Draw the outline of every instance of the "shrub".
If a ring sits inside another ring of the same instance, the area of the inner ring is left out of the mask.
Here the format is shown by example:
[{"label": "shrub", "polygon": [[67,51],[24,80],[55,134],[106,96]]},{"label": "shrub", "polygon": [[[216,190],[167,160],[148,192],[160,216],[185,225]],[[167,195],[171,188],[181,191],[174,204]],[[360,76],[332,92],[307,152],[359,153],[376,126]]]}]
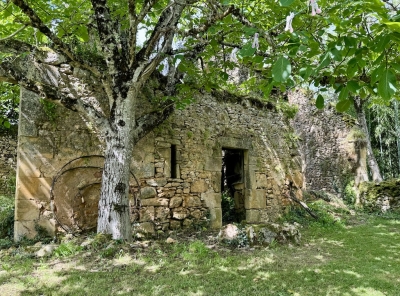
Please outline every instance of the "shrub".
[{"label": "shrub", "polygon": [[13,198],[6,197],[2,196],[0,196],[0,238],[4,238],[3,239],[7,238],[11,239],[13,237],[14,227],[14,202]]}]

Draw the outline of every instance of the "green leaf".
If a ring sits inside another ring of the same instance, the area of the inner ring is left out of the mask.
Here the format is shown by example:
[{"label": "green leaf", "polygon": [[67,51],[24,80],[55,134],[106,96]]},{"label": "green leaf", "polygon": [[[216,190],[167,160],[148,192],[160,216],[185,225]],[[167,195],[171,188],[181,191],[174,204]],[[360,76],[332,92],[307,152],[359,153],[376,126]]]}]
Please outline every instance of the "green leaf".
[{"label": "green leaf", "polygon": [[299,73],[301,77],[305,80],[307,80],[313,73],[313,68],[311,66],[307,66],[302,68],[301,68]]},{"label": "green leaf", "polygon": [[253,61],[254,63],[259,64],[263,62],[264,58],[265,57],[259,56],[255,56],[253,59]]},{"label": "green leaf", "polygon": [[343,87],[340,92],[339,97],[338,96],[339,101],[343,101],[348,99],[349,90],[347,86],[345,87]]},{"label": "green leaf", "polygon": [[324,107],[324,99],[322,95],[320,94],[319,94],[316,101],[316,107],[319,109],[323,109]]},{"label": "green leaf", "polygon": [[355,94],[361,87],[359,85],[356,81],[349,81],[347,84],[347,86],[348,90]]},{"label": "green leaf", "polygon": [[80,26],[76,32],[76,36],[82,41],[84,42],[88,42],[89,40],[89,35],[86,27],[84,26]]},{"label": "green leaf", "polygon": [[380,35],[372,42],[374,42],[374,46],[371,47],[372,50],[376,52],[380,52],[384,51],[384,50],[386,46],[390,41],[391,39],[390,35]]},{"label": "green leaf", "polygon": [[339,112],[344,112],[349,109],[352,103],[351,100],[342,100],[344,101],[339,101],[336,105],[336,110]]},{"label": "green leaf", "polygon": [[385,69],[384,65],[381,65],[381,66],[373,70],[371,74],[371,85],[375,84],[381,77],[382,76]]},{"label": "green leaf", "polygon": [[348,62],[347,73],[346,71],[348,78],[353,78],[358,70],[358,63],[357,58],[353,58]]},{"label": "green leaf", "polygon": [[225,72],[224,71],[220,71],[219,75],[220,75],[221,78],[225,81],[227,81],[229,79],[229,75]]},{"label": "green leaf", "polygon": [[273,79],[277,82],[285,82],[289,77],[291,73],[291,66],[290,62],[287,58],[283,57],[280,57],[275,63],[273,67],[272,68],[272,75]]},{"label": "green leaf", "polygon": [[240,55],[242,57],[248,57],[253,56],[257,49],[252,47],[252,43],[247,43],[238,51],[238,55]]},{"label": "green leaf", "polygon": [[4,10],[3,14],[3,18],[5,18],[9,17],[12,13],[12,7],[13,7],[10,3],[9,6]]},{"label": "green leaf", "polygon": [[244,33],[248,36],[253,36],[258,30],[258,29],[250,27],[244,27],[243,29]]},{"label": "green leaf", "polygon": [[382,98],[386,100],[390,100],[397,90],[396,83],[396,78],[392,71],[388,69],[387,69],[383,71],[383,74],[380,79],[378,86],[378,93]]},{"label": "green leaf", "polygon": [[283,6],[289,6],[295,1],[293,0],[280,0],[280,5]]},{"label": "green leaf", "polygon": [[396,32],[400,32],[400,22],[384,22],[383,24],[387,26],[390,30]]},{"label": "green leaf", "polygon": [[11,126],[9,122],[8,121],[4,121],[3,124],[3,126],[9,129]]}]

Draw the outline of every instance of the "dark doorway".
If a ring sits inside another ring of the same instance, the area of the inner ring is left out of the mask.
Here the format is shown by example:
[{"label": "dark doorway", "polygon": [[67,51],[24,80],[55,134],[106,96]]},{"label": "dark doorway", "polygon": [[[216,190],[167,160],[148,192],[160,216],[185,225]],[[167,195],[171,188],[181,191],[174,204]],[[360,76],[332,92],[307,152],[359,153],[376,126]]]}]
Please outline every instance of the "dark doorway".
[{"label": "dark doorway", "polygon": [[222,223],[240,222],[245,218],[244,201],[244,150],[222,148],[222,163],[221,186],[222,198],[221,202],[222,214]]}]

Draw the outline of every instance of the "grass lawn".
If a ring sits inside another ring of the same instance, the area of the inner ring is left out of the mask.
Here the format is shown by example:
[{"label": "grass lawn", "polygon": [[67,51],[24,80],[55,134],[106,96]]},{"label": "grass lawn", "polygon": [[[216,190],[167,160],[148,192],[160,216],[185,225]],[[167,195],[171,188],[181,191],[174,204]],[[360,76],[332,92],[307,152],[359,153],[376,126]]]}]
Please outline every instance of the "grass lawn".
[{"label": "grass lawn", "polygon": [[210,246],[210,236],[202,239],[180,240],[174,244],[167,244],[162,240],[149,242],[149,246],[144,248],[134,248],[127,244],[118,243],[103,247],[81,249],[76,242],[64,243],[50,258],[42,259],[33,258],[21,247],[14,250],[0,250],[0,295],[225,295],[365,295],[400,295],[400,219],[361,215],[354,217],[347,225],[327,226],[315,223],[302,231],[303,236],[301,245],[271,246],[267,248],[243,249],[229,249],[220,245]]}]

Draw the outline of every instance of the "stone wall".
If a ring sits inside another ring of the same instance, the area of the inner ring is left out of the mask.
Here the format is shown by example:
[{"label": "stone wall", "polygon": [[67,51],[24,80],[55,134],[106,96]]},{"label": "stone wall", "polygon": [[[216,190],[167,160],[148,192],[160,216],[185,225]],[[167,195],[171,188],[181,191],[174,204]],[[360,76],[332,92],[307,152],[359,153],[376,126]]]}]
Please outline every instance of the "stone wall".
[{"label": "stone wall", "polygon": [[[300,199],[303,180],[301,169],[301,160],[296,141],[290,136],[294,134],[287,120],[270,106],[248,100],[237,100],[226,97],[217,98],[209,96],[203,96],[183,110],[178,110],[164,123],[140,141],[134,150],[131,166],[132,171],[131,186],[131,212],[132,222],[136,229],[152,232],[206,224],[216,228],[222,226],[221,190],[223,159],[223,151],[240,151],[240,178],[233,183],[234,189],[235,206],[246,221],[253,223],[276,220],[290,202],[286,196],[290,186]],[[55,108],[56,115],[49,121],[37,96],[22,89],[21,100],[18,157],[15,234],[17,240],[23,235],[30,237],[35,235],[35,225],[43,226],[51,233],[57,231],[79,231],[95,227],[103,159],[101,146],[93,130],[74,113],[61,108]]]},{"label": "stone wall", "polygon": [[334,194],[341,194],[344,188],[350,181],[354,181],[357,174],[361,175],[366,173],[366,148],[359,145],[356,145],[357,141],[354,137],[355,132],[358,128],[355,121],[349,116],[343,113],[338,113],[333,106],[329,105],[320,110],[315,107],[315,103],[305,95],[305,90],[299,90],[289,95],[289,102],[299,106],[299,110],[292,122],[294,128],[299,139],[301,149],[304,178],[305,182],[304,187],[308,190],[324,190]]},{"label": "stone wall", "polygon": [[13,196],[15,193],[16,160],[17,152],[17,132],[13,130],[0,130],[0,195]]},{"label": "stone wall", "polygon": [[[331,106],[319,111],[301,90],[289,94],[289,102],[299,105],[299,112],[290,124],[273,106],[253,100],[220,96],[216,97],[203,96],[183,110],[176,110],[173,116],[140,141],[134,149],[131,165],[132,176],[130,181],[131,207],[131,219],[135,229],[150,233],[200,225],[205,225],[217,228],[222,225],[222,215],[221,198],[227,159],[224,153],[232,153],[241,159],[234,166],[240,177],[232,183],[236,214],[248,222],[258,223],[276,220],[290,203],[287,197],[288,189],[293,190],[300,199],[302,189],[323,190],[339,194],[348,181],[354,179],[359,171],[365,171],[365,149],[356,146],[352,134],[354,124],[347,123]],[[17,178],[15,235],[17,240],[24,235],[31,237],[35,235],[35,227],[41,226],[53,234],[57,231],[75,232],[95,228],[103,162],[101,145],[91,125],[84,122],[76,113],[57,107],[53,116],[46,116],[46,108],[33,93],[22,90],[21,95]],[[151,102],[147,101],[139,103],[147,108],[151,106]]]}]

